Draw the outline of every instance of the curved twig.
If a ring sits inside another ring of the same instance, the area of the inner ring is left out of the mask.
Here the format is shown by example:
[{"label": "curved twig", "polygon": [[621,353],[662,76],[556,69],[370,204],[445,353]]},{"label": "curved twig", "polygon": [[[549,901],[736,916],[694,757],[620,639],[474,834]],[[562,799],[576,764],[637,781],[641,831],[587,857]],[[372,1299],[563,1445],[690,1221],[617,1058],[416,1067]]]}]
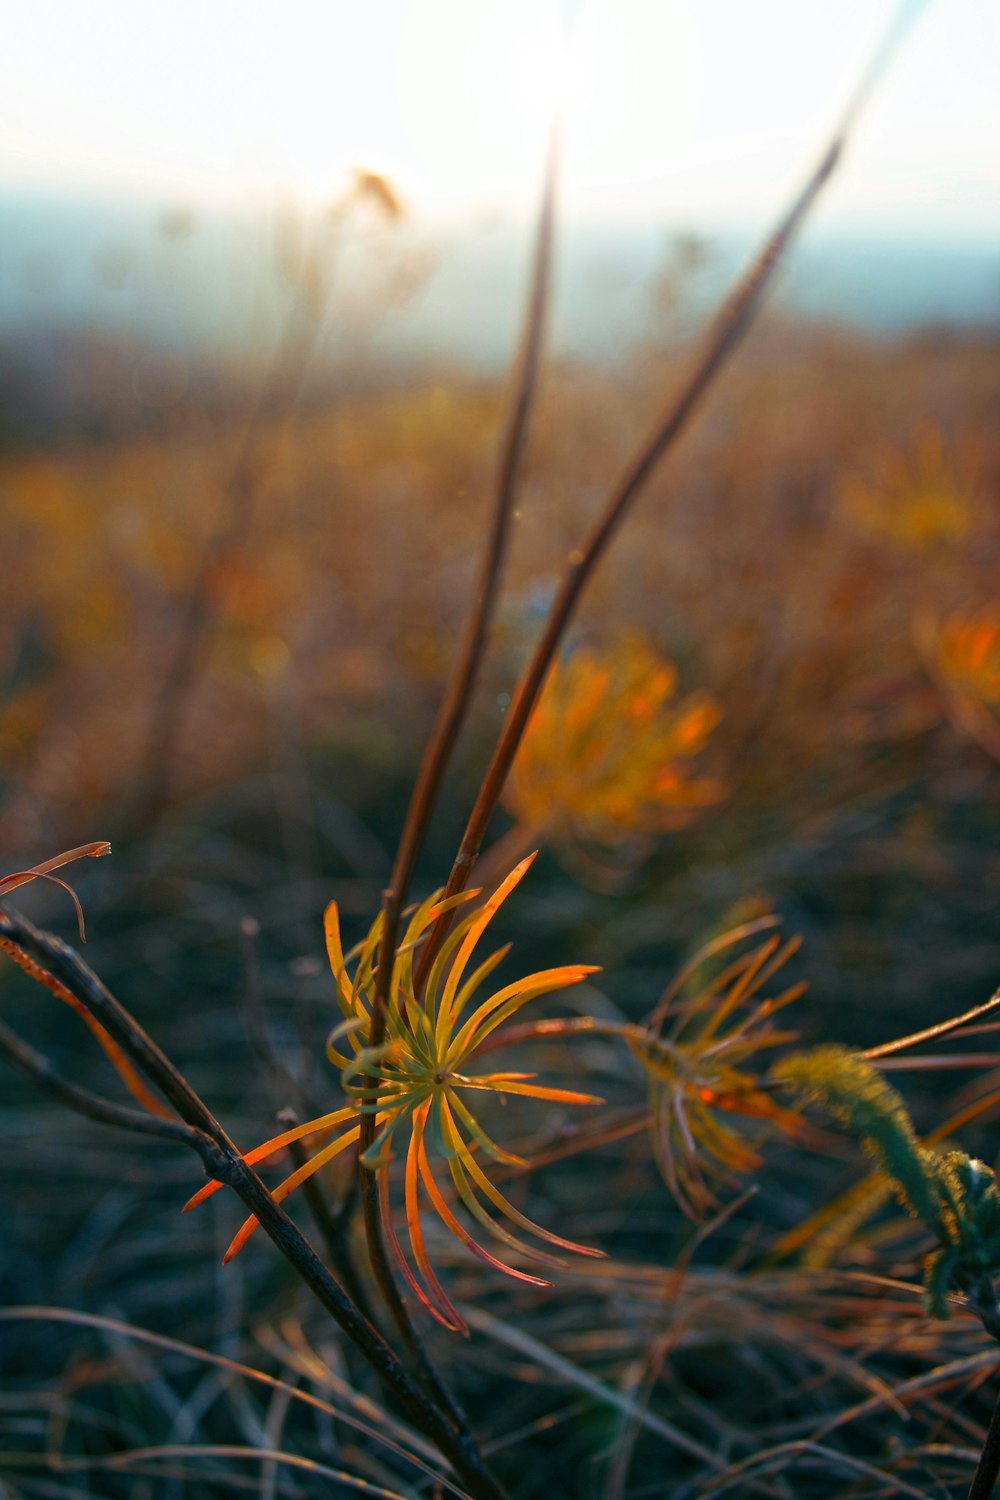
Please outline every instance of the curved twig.
[{"label": "curved twig", "polygon": [[387,1342],[361,1312],[241,1154],[212,1112],[169,1058],[73,949],[52,934],[40,931],[22,917],[6,913],[0,916],[0,936],[20,947],[70,990],[101,1024],[170,1103],[192,1134],[186,1141],[199,1152],[209,1177],[231,1186],[306,1285],[401,1403],[411,1421],[431,1438],[476,1500],[503,1500],[503,1492],[487,1470],[474,1440],[457,1430],[447,1416],[410,1377]]}]

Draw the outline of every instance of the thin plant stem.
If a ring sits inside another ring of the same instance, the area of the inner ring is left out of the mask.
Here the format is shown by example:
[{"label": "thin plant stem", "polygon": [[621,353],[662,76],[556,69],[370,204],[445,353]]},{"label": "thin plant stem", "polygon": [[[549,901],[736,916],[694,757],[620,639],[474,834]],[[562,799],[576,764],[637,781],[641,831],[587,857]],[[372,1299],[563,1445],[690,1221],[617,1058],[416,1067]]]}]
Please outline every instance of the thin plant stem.
[{"label": "thin plant stem", "polygon": [[503,1492],[487,1469],[471,1433],[458,1431],[446,1414],[406,1372],[393,1350],[356,1305],[250,1166],[191,1084],[73,948],[51,934],[38,930],[20,915],[0,913],[0,936],[23,950],[81,1001],[176,1111],[189,1130],[183,1141],[199,1153],[208,1176],[232,1188],[313,1294],[397,1398],[410,1420],[435,1443],[476,1500],[503,1500]]},{"label": "thin plant stem", "polygon": [[385,1010],[401,915],[433,809],[470,702],[495,609],[508,548],[511,515],[539,378],[552,257],[557,167],[557,139],[553,131],[544,181],[529,298],[512,399],[501,439],[495,481],[492,521],[482,559],[476,599],[469,618],[462,649],[456,662],[411,794],[389,886],[383,894],[384,927],[376,976],[372,1030],[369,1045],[378,1046],[384,1034]]},{"label": "thin plant stem", "polygon": [[[351,1258],[349,1240],[354,1195],[349,1187],[350,1200],[347,1213],[332,1208],[324,1192],[314,1177],[309,1177],[302,1183],[302,1192],[325,1245],[330,1260],[346,1290],[371,1323],[375,1322],[367,1292],[360,1279]],[[289,1143],[289,1154],[296,1168],[304,1166],[307,1160],[307,1153],[301,1140]],[[295,1110],[287,1109],[278,1114],[279,1123],[286,1127],[300,1123]],[[356,1173],[352,1173],[352,1182],[357,1182]]]},{"label": "thin plant stem", "polygon": [[495,1032],[469,1054],[470,1059],[529,1040],[585,1034],[616,1038],[647,1045],[656,1045],[659,1039],[649,1028],[636,1023],[609,1020],[589,1015],[558,1017],[518,1023],[506,1026]]},{"label": "thin plant stem", "polygon": [[[538,642],[513,695],[499,739],[471,813],[445,889],[446,898],[465,890],[533,709],[583,591],[639,494],[679,437],[754,320],[766,290],[793,239],[840,162],[855,121],[920,6],[904,2],[871,61],[815,167],[744,276],[712,322],[680,388],[613,489],[604,510],[580,547],[572,550]],[[451,921],[447,914],[438,919],[421,954],[415,977],[417,990],[424,983]]]},{"label": "thin plant stem", "polygon": [[498,1181],[522,1176],[539,1168],[557,1163],[585,1153],[627,1140],[649,1129],[651,1121],[650,1110],[643,1108],[618,1117],[599,1125],[581,1127],[569,1136],[562,1134],[539,1147],[525,1146],[521,1153],[525,1158],[525,1165],[498,1166],[495,1173]]},{"label": "thin plant stem", "polygon": [[[241,952],[244,966],[244,1009],[249,1039],[260,1060],[262,1080],[274,1096],[282,1089],[294,1096],[304,1116],[287,1104],[278,1111],[278,1120],[285,1128],[297,1125],[304,1119],[318,1117],[322,1112],[322,1106],[311,1097],[308,1089],[289,1069],[274,1045],[269,1031],[261,989],[257,944],[259,925],[255,919],[246,916],[240,923]],[[303,1193],[333,1265],[350,1295],[370,1320],[374,1321],[367,1294],[356,1272],[349,1250],[349,1234],[357,1203],[357,1172],[351,1172],[342,1203],[334,1210],[314,1178],[308,1178],[303,1185]],[[289,1144],[289,1153],[298,1168],[307,1160],[303,1143],[296,1141]]]},{"label": "thin plant stem", "polygon": [[968,1500],[988,1500],[993,1495],[1000,1472],[1000,1392],[999,1390],[982,1450],[968,1494]]},{"label": "thin plant stem", "polygon": [[477,863],[476,877],[484,892],[490,890],[500,883],[527,854],[541,846],[544,831],[535,826],[518,823],[512,826],[485,850]]},{"label": "thin plant stem", "polygon": [[1000,990],[997,990],[987,1001],[955,1017],[895,1040],[868,1049],[861,1054],[870,1061],[878,1061],[891,1055],[929,1040],[940,1038],[966,1025],[1000,1006]]},{"label": "thin plant stem", "polygon": [[[553,249],[558,154],[557,133],[553,128],[543,185],[528,303],[513,385],[513,397],[501,437],[495,478],[492,519],[482,559],[477,593],[463,642],[422,761],[408,807],[389,885],[383,894],[383,925],[374,990],[369,1047],[378,1047],[384,1036],[386,1010],[401,918],[433,808],[471,700],[500,589],[507,552],[513,503],[522,467],[540,371]],[[366,1234],[372,1266],[381,1291],[406,1344],[437,1399],[451,1405],[453,1418],[463,1425],[465,1421],[431,1365],[417,1335],[388,1261],[376,1178],[363,1159],[375,1136],[375,1113],[363,1116],[359,1155],[359,1173]],[[367,1078],[367,1087],[377,1087],[377,1079]]]},{"label": "thin plant stem", "polygon": [[158,1116],[111,1101],[64,1078],[49,1059],[26,1042],[4,1023],[0,1021],[0,1054],[46,1092],[85,1118],[161,1139],[202,1149],[204,1142],[196,1145],[195,1132],[181,1121]]}]

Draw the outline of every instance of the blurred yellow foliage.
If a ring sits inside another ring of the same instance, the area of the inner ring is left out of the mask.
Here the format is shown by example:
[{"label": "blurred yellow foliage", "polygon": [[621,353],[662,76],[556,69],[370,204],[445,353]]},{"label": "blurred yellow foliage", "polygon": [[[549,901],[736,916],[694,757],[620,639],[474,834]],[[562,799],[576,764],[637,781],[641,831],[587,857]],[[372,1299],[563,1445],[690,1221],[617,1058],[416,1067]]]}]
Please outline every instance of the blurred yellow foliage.
[{"label": "blurred yellow foliage", "polygon": [[877,457],[872,474],[864,479],[855,476],[845,482],[842,490],[843,502],[865,529],[875,535],[919,553],[961,544],[973,528],[977,484],[967,452],[949,453],[938,431],[929,427],[918,434],[907,446],[887,448]]},{"label": "blurred yellow foliage", "polygon": [[[790,786],[829,772],[833,756],[863,756],[872,735],[844,731],[862,713],[869,728],[903,712],[903,739],[939,716],[944,672],[934,669],[938,697],[913,672],[913,616],[941,620],[990,587],[1000,550],[1000,512],[986,504],[1000,477],[993,346],[893,351],[873,369],[871,349],[827,342],[789,367],[768,357],[732,372],[725,443],[707,435],[675,458],[669,546],[657,493],[622,536],[617,566],[596,579],[588,618],[609,633],[625,618],[655,629],[665,605],[698,645],[700,679],[726,707],[726,753],[739,768],[740,806],[762,796],[787,806]],[[262,423],[256,504],[248,524],[211,558],[203,681],[187,706],[177,756],[177,795],[203,792],[267,765],[283,693],[294,693],[304,743],[368,734],[373,713],[393,712],[392,740],[403,759],[416,753],[413,726],[427,713],[451,662],[488,497],[501,391],[495,381],[435,372],[433,380],[385,381],[333,393],[282,427]],[[232,475],[247,440],[243,416],[211,418],[191,400],[164,427],[0,456],[0,518],[9,557],[0,622],[0,836],[10,850],[85,838],[96,808],[115,806],[135,774],[209,541],[233,524]],[[651,833],[684,821],[722,791],[693,773],[719,712],[711,699],[679,700],[672,667],[655,657],[630,683],[623,656],[571,663],[559,670],[517,771],[508,806],[520,820],[537,815],[546,835],[577,835],[576,853],[603,879]],[[533,441],[532,479],[512,535],[511,575],[520,581],[499,629],[495,687],[507,684],[535,627],[554,559],[566,554],[597,501],[604,464],[642,416],[605,373],[564,370],[548,392]],[[883,540],[899,531],[923,545],[871,545],[872,528],[820,504],[832,480],[839,495],[856,492]],[[931,425],[943,383],[964,427],[946,449]],[[564,726],[557,707],[579,684],[580,705]],[[878,439],[872,448],[872,378],[878,379]],[[672,691],[656,700],[656,672],[666,672]],[[970,527],[965,544],[928,547],[930,537],[958,539]],[[926,697],[903,696],[907,672]]]},{"label": "blurred yellow foliage", "polygon": [[522,827],[541,833],[612,843],[637,833],[655,833],[683,826],[700,810],[720,800],[725,793],[719,780],[692,776],[688,764],[705,746],[723,714],[715,699],[701,691],[674,702],[677,670],[639,633],[628,633],[603,652],[583,648],[555,667],[531,719],[508,785],[507,805]]}]

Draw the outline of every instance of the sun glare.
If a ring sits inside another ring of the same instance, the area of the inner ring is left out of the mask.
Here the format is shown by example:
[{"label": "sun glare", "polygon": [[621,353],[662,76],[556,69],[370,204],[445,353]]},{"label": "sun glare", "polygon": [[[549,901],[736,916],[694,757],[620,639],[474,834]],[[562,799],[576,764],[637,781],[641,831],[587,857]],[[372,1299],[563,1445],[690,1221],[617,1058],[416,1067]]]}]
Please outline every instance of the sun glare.
[{"label": "sun glare", "polygon": [[[279,16],[271,7],[181,0],[168,8],[101,0],[77,7],[15,0],[9,12],[0,71],[0,184],[89,194],[164,195],[232,202],[286,195],[319,203],[337,197],[352,166],[386,172],[412,207],[433,217],[517,211],[533,201],[553,104],[564,95],[564,209],[569,216],[656,212],[713,225],[770,209],[828,129],[897,1],[845,0],[835,8],[766,0],[752,8],[730,0],[578,0],[382,0],[361,8],[344,0],[290,0]],[[1000,55],[1000,28],[981,0],[932,5],[870,114],[848,184],[831,198],[831,211],[891,220],[906,211],[939,228],[942,214],[981,229],[989,201],[1000,202],[993,148],[1000,120],[994,80]]]}]

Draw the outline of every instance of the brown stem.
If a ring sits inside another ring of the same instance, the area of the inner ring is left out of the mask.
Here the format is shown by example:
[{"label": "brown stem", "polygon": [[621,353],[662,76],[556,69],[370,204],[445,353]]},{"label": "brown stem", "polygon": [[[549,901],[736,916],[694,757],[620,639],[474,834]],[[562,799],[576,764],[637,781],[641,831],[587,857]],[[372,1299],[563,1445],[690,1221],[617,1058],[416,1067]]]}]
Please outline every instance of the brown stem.
[{"label": "brown stem", "polygon": [[985,1014],[995,1010],[1000,1004],[1000,990],[997,990],[987,1001],[957,1016],[914,1033],[866,1050],[861,1055],[870,1061],[877,1061],[926,1041],[940,1038],[953,1032]]},{"label": "brown stem", "polygon": [[536,1148],[525,1147],[521,1154],[527,1158],[524,1166],[497,1166],[496,1179],[515,1178],[536,1170],[631,1138],[648,1130],[651,1118],[649,1110],[644,1108],[595,1125],[578,1127],[570,1134],[564,1135]]},{"label": "brown stem", "polygon": [[526,1041],[546,1037],[586,1034],[613,1037],[648,1044],[655,1041],[648,1029],[635,1023],[611,1021],[587,1015],[572,1017],[558,1017],[518,1023],[502,1028],[495,1032],[469,1054],[471,1058]]},{"label": "brown stem", "polygon": [[477,883],[483,888],[484,896],[495,888],[527,854],[540,847],[544,838],[544,830],[538,827],[515,824],[496,840],[486,849],[477,863],[476,872]]},{"label": "brown stem", "polygon": [[968,1494],[968,1500],[988,1500],[993,1495],[1000,1471],[1000,1391],[998,1393],[984,1444]]},{"label": "brown stem", "polygon": [[[348,1293],[371,1323],[375,1322],[368,1296],[352,1261],[349,1242],[353,1203],[353,1195],[349,1189],[350,1200],[345,1214],[343,1205],[334,1211],[315,1177],[309,1177],[302,1184],[302,1191],[325,1245],[331,1263]],[[307,1153],[301,1140],[289,1144],[289,1153],[297,1169],[307,1161]],[[278,1121],[286,1127],[300,1123],[295,1110],[287,1109],[279,1112]],[[357,1182],[356,1173],[352,1173],[351,1182]]]},{"label": "brown stem", "polygon": [[[581,547],[570,552],[563,577],[534,652],[518,684],[497,745],[469,819],[445,891],[447,897],[465,890],[537,698],[583,591],[637,496],[687,425],[700,402],[750,326],[767,287],[788,246],[839,163],[852,126],[898,42],[905,17],[901,11],[875,55],[836,130],[806,182],[711,325],[682,386],[611,493],[604,510]],[[417,965],[416,984],[418,988],[425,980],[451,921],[446,913],[434,926]]]},{"label": "brown stem", "polygon": [[[493,519],[482,558],[476,601],[469,618],[461,653],[456,662],[411,794],[389,887],[383,894],[384,927],[376,976],[372,1030],[369,1045],[378,1046],[384,1034],[385,1013],[401,915],[436,799],[469,705],[494,612],[507,552],[512,506],[523,462],[529,422],[538,384],[552,254],[557,158],[557,143],[553,134],[544,182],[530,292],[511,406],[501,439],[494,489]],[[375,1115],[368,1117],[372,1136]]]},{"label": "brown stem", "polygon": [[[508,547],[513,502],[522,465],[539,376],[552,255],[558,144],[553,130],[543,188],[529,298],[514,384],[514,394],[501,439],[494,489],[492,521],[483,556],[476,601],[469,617],[465,638],[422,761],[408,807],[389,886],[383,894],[383,926],[375,981],[369,1047],[378,1047],[384,1036],[386,1010],[401,918],[428,824],[449,762],[469,706],[495,608]],[[373,1271],[403,1338],[437,1400],[448,1405],[455,1421],[463,1425],[465,1420],[434,1371],[419,1340],[389,1264],[384,1239],[376,1177],[364,1164],[363,1155],[375,1137],[375,1114],[364,1115],[358,1160],[365,1225]],[[377,1088],[377,1078],[367,1077],[366,1086]]]},{"label": "brown stem", "polygon": [[504,1500],[503,1493],[485,1466],[474,1439],[455,1428],[447,1416],[408,1375],[391,1348],[362,1313],[250,1166],[186,1078],[73,949],[51,934],[37,930],[22,917],[0,913],[0,934],[35,959],[83,1003],[173,1107],[189,1130],[183,1141],[199,1153],[209,1177],[230,1185],[321,1304],[398,1399],[411,1421],[435,1443],[476,1500]]}]

